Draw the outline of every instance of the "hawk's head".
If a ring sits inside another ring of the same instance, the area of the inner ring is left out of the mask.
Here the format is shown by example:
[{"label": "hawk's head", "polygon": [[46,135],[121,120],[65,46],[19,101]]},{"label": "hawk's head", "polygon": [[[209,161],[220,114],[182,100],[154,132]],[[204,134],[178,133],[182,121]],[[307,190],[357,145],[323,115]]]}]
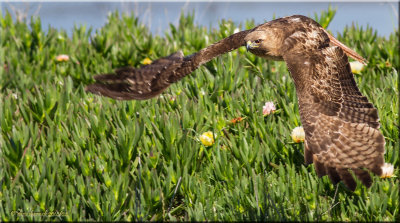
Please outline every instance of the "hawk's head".
[{"label": "hawk's head", "polygon": [[304,51],[305,48],[319,48],[322,44],[327,44],[329,40],[323,28],[316,22],[309,18],[304,16],[297,15],[295,16],[285,17],[265,23],[254,28],[244,39],[248,50],[255,55],[269,59],[278,60],[282,60],[283,55],[289,50],[295,50]]},{"label": "hawk's head", "polygon": [[260,57],[263,57],[268,59],[277,60],[283,60],[280,49],[282,44],[283,38],[284,38],[281,31],[267,26],[262,25],[257,27],[250,33],[245,37],[246,47],[248,51]]}]

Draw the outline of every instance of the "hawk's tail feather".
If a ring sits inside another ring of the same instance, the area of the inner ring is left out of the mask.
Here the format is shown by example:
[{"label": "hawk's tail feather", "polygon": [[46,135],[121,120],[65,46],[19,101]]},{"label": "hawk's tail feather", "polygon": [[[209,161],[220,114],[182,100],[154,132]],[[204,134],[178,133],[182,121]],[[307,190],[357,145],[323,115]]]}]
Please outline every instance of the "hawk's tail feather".
[{"label": "hawk's tail feather", "polygon": [[343,182],[347,187],[349,189],[352,191],[354,191],[356,188],[357,184],[354,178],[351,173],[350,173],[348,169],[340,168],[342,169],[338,169],[337,171],[340,177]]},{"label": "hawk's tail feather", "polygon": [[328,166],[325,166],[326,170],[326,172],[328,175],[331,181],[334,185],[341,181],[341,178],[337,170],[336,169],[336,168]]},{"label": "hawk's tail feather", "polygon": [[[357,184],[353,176],[350,172],[349,169],[341,168],[339,169],[334,167],[326,166],[323,163],[319,162],[315,159],[314,160],[314,165],[318,176],[321,177],[325,175],[328,175],[330,179],[333,184],[336,184],[341,181],[347,186],[347,188],[353,191],[356,189]],[[373,181],[368,171],[367,170],[359,169],[352,169],[352,170],[355,175],[365,186],[369,188],[372,184]]]},{"label": "hawk's tail feather", "polygon": [[357,177],[365,186],[369,188],[372,184],[372,179],[369,173],[368,172],[368,171],[360,169],[354,169],[353,171],[354,173]]},{"label": "hawk's tail feather", "polygon": [[317,160],[313,158],[313,154],[311,150],[308,147],[307,141],[305,141],[304,144],[305,145],[304,152],[304,156],[305,164],[307,165],[313,163],[314,160]]},{"label": "hawk's tail feather", "polygon": [[320,162],[316,159],[313,159],[315,169],[318,176],[319,177],[321,177],[327,175],[327,172],[324,164]]},{"label": "hawk's tail feather", "polygon": [[[335,185],[341,181],[343,181],[343,182],[349,190],[354,191],[356,188],[357,184],[354,178],[351,174],[348,169],[344,169],[342,168],[338,169],[334,167],[326,166],[326,171],[332,183]],[[364,179],[361,181],[365,182],[363,180],[368,180],[365,177],[361,179]],[[358,175],[357,175],[358,177],[360,176]],[[364,175],[359,175],[362,176]],[[372,181],[369,183],[370,184]]]},{"label": "hawk's tail feather", "polygon": [[382,167],[384,164],[384,163],[380,157],[376,157],[375,160],[376,160],[375,163],[370,170],[370,171],[379,176],[383,175],[382,174]]}]

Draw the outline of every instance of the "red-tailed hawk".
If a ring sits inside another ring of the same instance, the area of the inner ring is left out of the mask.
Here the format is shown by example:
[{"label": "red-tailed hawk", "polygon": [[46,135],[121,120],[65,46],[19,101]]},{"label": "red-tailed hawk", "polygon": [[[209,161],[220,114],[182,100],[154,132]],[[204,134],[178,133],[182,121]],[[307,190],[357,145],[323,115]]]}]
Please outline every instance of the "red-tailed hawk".
[{"label": "red-tailed hawk", "polygon": [[284,60],[294,81],[298,98],[301,121],[305,132],[305,150],[304,154],[306,164],[314,163],[318,176],[328,175],[334,184],[342,181],[350,190],[354,191],[356,187],[356,182],[351,172],[368,187],[373,183],[369,171],[381,176],[384,162],[384,151],[385,140],[379,129],[379,120],[377,111],[367,98],[360,93],[353,76],[346,54],[360,61],[365,60],[352,50],[341,43],[324,30],[316,21],[304,16],[296,15],[274,20],[260,25],[252,29],[238,32],[191,55],[186,56],[180,51],[137,69],[130,67],[117,69],[115,74],[104,74],[94,76],[97,82],[87,86],[86,91],[120,100],[139,100],[152,98],[163,92],[171,84],[178,81],[195,70],[201,65],[220,55],[246,45],[248,51],[258,56],[274,60]]}]

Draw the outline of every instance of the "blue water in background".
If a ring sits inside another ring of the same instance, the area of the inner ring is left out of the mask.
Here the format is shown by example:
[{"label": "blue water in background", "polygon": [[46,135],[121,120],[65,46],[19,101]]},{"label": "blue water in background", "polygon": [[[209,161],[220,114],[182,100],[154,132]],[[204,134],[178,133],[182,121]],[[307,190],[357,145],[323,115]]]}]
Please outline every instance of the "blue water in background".
[{"label": "blue water in background", "polygon": [[192,2],[188,1],[184,2],[45,2],[39,3],[28,2],[22,3],[6,2],[2,1],[0,5],[3,15],[6,10],[10,11],[15,18],[17,14],[22,15],[27,15],[27,21],[32,15],[40,16],[43,27],[46,31],[48,26],[65,29],[70,36],[73,29],[74,25],[86,25],[97,29],[101,27],[106,23],[108,14],[116,10],[122,13],[131,13],[138,17],[140,21],[150,28],[153,34],[162,35],[169,30],[169,22],[177,26],[182,11],[184,14],[195,12],[195,22],[200,25],[216,28],[222,19],[230,19],[238,24],[247,19],[253,19],[257,25],[273,19],[274,15],[276,18],[296,14],[300,14],[313,17],[315,13],[320,14],[321,11],[328,9],[329,5],[338,10],[334,19],[328,27],[333,33],[342,32],[345,27],[353,24],[357,24],[364,27],[368,24],[382,36],[388,36],[398,28],[398,21],[399,7],[397,2],[387,2],[383,3],[379,2],[352,3],[340,2],[333,3],[323,2],[319,3],[313,2],[303,3],[285,2],[281,3],[265,2]]}]

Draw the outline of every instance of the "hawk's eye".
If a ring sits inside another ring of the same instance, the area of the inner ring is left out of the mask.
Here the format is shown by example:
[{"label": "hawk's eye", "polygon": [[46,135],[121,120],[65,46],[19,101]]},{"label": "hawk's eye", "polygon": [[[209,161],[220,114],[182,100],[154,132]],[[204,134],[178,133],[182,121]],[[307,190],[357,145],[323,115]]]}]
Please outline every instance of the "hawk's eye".
[{"label": "hawk's eye", "polygon": [[258,44],[261,43],[262,40],[260,39],[256,39],[258,40],[253,41]]}]

